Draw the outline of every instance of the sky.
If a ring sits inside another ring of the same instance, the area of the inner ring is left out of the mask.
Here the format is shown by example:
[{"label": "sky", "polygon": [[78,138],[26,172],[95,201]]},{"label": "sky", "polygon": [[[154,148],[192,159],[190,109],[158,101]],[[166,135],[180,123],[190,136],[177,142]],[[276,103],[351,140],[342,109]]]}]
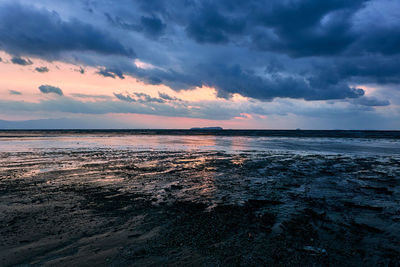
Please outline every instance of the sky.
[{"label": "sky", "polygon": [[215,126],[232,129],[400,129],[400,1],[396,0],[213,0],[68,0],[0,0],[0,128],[14,127],[55,128],[180,128]]}]

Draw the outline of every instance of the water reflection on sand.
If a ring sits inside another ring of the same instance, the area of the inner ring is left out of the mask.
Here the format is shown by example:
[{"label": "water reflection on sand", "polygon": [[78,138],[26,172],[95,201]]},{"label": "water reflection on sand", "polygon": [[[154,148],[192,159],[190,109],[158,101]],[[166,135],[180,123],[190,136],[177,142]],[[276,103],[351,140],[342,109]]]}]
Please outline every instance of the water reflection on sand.
[{"label": "water reflection on sand", "polygon": [[0,137],[0,152],[20,152],[29,151],[37,149],[41,150],[62,149],[66,150],[81,149],[92,149],[101,148],[118,149],[138,151],[182,151],[205,150],[230,152],[251,151],[270,151],[268,150],[320,153],[366,154],[375,154],[400,155],[400,141],[395,139],[373,139],[351,138],[305,138],[237,136],[221,136],[207,135],[203,136],[151,135],[124,135],[120,136],[116,135],[98,135],[82,135],[76,136],[66,135],[42,137]]},{"label": "water reflection on sand", "polygon": [[[148,253],[139,257],[155,263],[169,249],[168,259],[174,256],[179,263],[181,255],[175,251],[196,250],[203,258],[204,246],[224,252],[237,251],[240,256],[252,255],[263,258],[264,263],[276,255],[276,250],[282,251],[289,263],[300,262],[306,258],[313,262],[318,259],[329,263],[351,259],[354,266],[366,261],[378,264],[394,262],[400,257],[400,218],[399,208],[400,196],[400,145],[398,141],[389,139],[298,138],[264,137],[136,135],[112,136],[91,135],[65,136],[0,138],[0,238],[5,241],[0,245],[0,265],[13,265],[25,263],[50,263],[55,260],[73,260],[78,257],[75,253],[100,257],[113,243],[126,248],[112,254],[114,258],[126,260],[123,265],[130,265],[136,252],[144,242]],[[210,253],[219,263],[230,258]],[[15,258],[6,257],[16,251],[19,256]],[[166,245],[157,251],[160,243]],[[239,254],[246,247],[246,253]]]}]

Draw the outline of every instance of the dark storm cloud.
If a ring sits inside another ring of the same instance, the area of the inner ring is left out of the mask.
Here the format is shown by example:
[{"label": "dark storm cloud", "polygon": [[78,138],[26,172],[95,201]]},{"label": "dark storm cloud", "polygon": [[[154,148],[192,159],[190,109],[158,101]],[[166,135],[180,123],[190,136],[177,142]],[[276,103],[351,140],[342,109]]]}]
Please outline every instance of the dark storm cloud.
[{"label": "dark storm cloud", "polygon": [[399,54],[400,40],[400,27],[395,28],[388,28],[378,29],[367,32],[364,36],[360,37],[360,42],[354,45],[356,49],[364,50],[365,52],[380,53],[387,55]]},{"label": "dark storm cloud", "polygon": [[208,85],[218,88],[221,96],[225,97],[224,93],[238,93],[244,96],[250,97],[263,100],[270,100],[276,97],[301,98],[308,100],[325,100],[332,99],[355,98],[365,94],[362,89],[353,88],[339,82],[329,82],[317,75],[312,74],[308,76],[286,76],[278,74],[272,75],[267,78],[262,78],[256,75],[251,71],[242,69],[239,65],[230,67],[222,66],[216,66],[210,70],[209,79],[212,82]]},{"label": "dark storm cloud", "polygon": [[302,56],[330,54],[335,54],[344,50],[359,37],[350,30],[352,16],[369,0],[356,0],[352,1],[340,0],[321,1],[313,0],[286,1],[270,0],[233,1],[231,0],[190,2],[192,1],[176,1],[172,4],[164,5],[159,1],[141,2],[141,8],[149,13],[158,12],[164,16],[185,25],[189,37],[200,43],[226,43],[230,41],[238,41],[245,44],[247,40],[251,40],[249,45],[265,51],[276,51],[289,54],[293,56]]},{"label": "dark storm cloud", "polygon": [[[197,68],[193,69],[193,73],[184,75],[171,71],[166,71],[154,70],[153,72],[141,73],[137,75],[151,75],[156,77],[172,88],[178,90],[185,88],[185,86],[200,86],[204,85],[216,88],[218,92],[218,97],[229,98],[234,92],[244,96],[267,101],[277,97],[313,100],[322,100],[352,98],[356,98],[364,95],[364,91],[359,88],[354,88],[339,80],[330,78],[321,73],[303,73],[303,75],[285,75],[277,73],[263,77],[250,70],[244,69],[239,65],[228,66],[223,64],[220,65],[212,64],[210,65],[198,65]],[[145,81],[148,77],[142,77]]]},{"label": "dark storm cloud", "polygon": [[146,17],[142,16],[140,21],[143,31],[148,35],[153,37],[157,37],[163,34],[164,30],[165,30],[166,26],[159,18],[155,17]]},{"label": "dark storm cloud", "polygon": [[39,85],[39,90],[44,94],[48,94],[52,93],[56,94],[60,96],[63,96],[63,93],[61,89],[57,87],[49,85],[41,85],[40,87]]},{"label": "dark storm cloud", "polygon": [[0,44],[3,49],[12,54],[26,54],[42,56],[46,58],[51,58],[63,51],[92,51],[104,54],[114,54],[130,56],[134,55],[133,50],[125,48],[120,42],[113,38],[107,33],[100,30],[89,24],[82,22],[78,19],[73,19],[66,21],[61,18],[58,13],[50,11],[46,9],[39,9],[32,6],[19,5],[14,3],[10,4],[5,3],[0,5]]},{"label": "dark storm cloud", "polygon": [[121,18],[119,16],[113,17],[108,13],[106,13],[104,14],[110,24],[114,26],[118,27],[125,30],[134,31],[141,31],[141,29],[140,25],[126,22]]},{"label": "dark storm cloud", "polygon": [[187,29],[190,37],[199,42],[219,43],[228,41],[245,42],[245,38],[250,38],[252,46],[263,51],[274,51],[296,57],[328,55],[336,55],[344,53],[357,54],[368,52],[393,55],[399,53],[400,35],[399,19],[390,25],[371,27],[365,25],[358,29],[354,29],[355,24],[354,17],[361,10],[365,9],[373,1],[367,0],[356,0],[352,1],[340,0],[320,1],[316,0],[260,1],[253,0],[247,1],[226,1],[208,1],[200,2],[190,13]]},{"label": "dark storm cloud", "polygon": [[328,69],[331,75],[337,75],[339,79],[347,79],[353,77],[368,82],[375,82],[383,84],[390,83],[400,83],[400,55],[392,56],[365,55],[361,57],[343,58],[338,59],[328,64],[321,68]]},{"label": "dark storm cloud", "polygon": [[121,70],[113,68],[103,68],[98,71],[97,74],[101,75],[105,77],[109,77],[113,78],[118,77],[121,79],[125,79],[125,78]]},{"label": "dark storm cloud", "polygon": [[[321,1],[312,0],[264,1],[176,1],[166,4],[162,1],[139,1],[139,14],[155,15],[163,19],[167,25],[178,25],[184,28],[188,38],[200,44],[194,48],[186,45],[187,52],[180,63],[180,70],[170,68],[127,71],[143,81],[152,84],[165,84],[176,90],[191,88],[204,85],[216,87],[220,97],[228,97],[235,93],[262,100],[270,100],[277,97],[284,97],[311,100],[321,100],[355,98],[365,95],[362,89],[348,85],[360,82],[399,82],[399,69],[393,55],[400,52],[400,46],[396,46],[400,21],[380,29],[368,29],[357,24],[355,17],[373,1],[362,0],[350,1],[341,0]],[[229,47],[236,47],[235,52],[230,53],[225,51]],[[221,56],[213,57],[211,53],[217,54],[221,50]],[[265,69],[265,73],[260,73],[259,68]],[[271,60],[271,55],[275,55],[275,60]],[[199,59],[196,54],[204,55]],[[296,67],[290,67],[292,61]],[[212,48],[207,44],[215,44]],[[264,64],[260,62],[264,57]]]},{"label": "dark storm cloud", "polygon": [[11,62],[14,64],[25,66],[30,65],[34,64],[33,63],[30,59],[26,59],[19,57],[12,57]]},{"label": "dark storm cloud", "polygon": [[336,54],[344,51],[350,44],[356,40],[356,36],[350,31],[351,21],[351,17],[358,9],[364,1],[344,1],[340,0],[326,1],[317,1],[306,0],[302,1],[285,1],[273,2],[268,9],[259,9],[254,15],[256,19],[255,23],[263,27],[259,30],[251,34],[254,43],[258,49],[269,51],[276,51],[299,57],[305,56],[328,55]]},{"label": "dark storm cloud", "polygon": [[[350,49],[352,53],[361,52],[398,53],[398,27],[392,27],[364,32],[357,32],[352,29],[354,15],[368,4],[369,0],[356,0],[352,1],[340,0],[321,1],[313,0],[262,1],[258,0],[240,1],[224,0],[220,1],[209,1],[193,2],[190,6],[181,0],[182,14],[166,7],[160,11],[167,17],[180,17],[180,23],[185,26],[189,37],[200,43],[223,43],[232,42],[236,44],[247,45],[263,51],[269,51],[282,53],[295,57],[299,57],[340,54]],[[392,37],[385,44],[379,41],[388,37]],[[154,6],[154,2],[147,7]]]},{"label": "dark storm cloud", "polygon": [[[328,55],[336,55],[344,53],[357,54],[368,52],[393,55],[399,53],[400,35],[399,18],[394,18],[395,22],[386,26],[379,22],[376,27],[368,27],[368,25],[361,25],[357,30],[355,17],[359,12],[379,1],[363,0],[348,1],[344,0],[334,0],[324,1],[312,0],[262,1],[258,0],[238,1],[224,0],[220,1],[205,1],[197,2],[186,9],[186,20],[188,36],[200,43],[225,43],[231,41],[235,43],[246,44],[246,40],[251,40],[248,46],[264,51],[277,52],[295,57],[302,57]],[[372,11],[379,13],[376,9],[385,5],[385,1],[381,1],[381,6],[375,4]],[[172,16],[180,16],[167,8],[164,12]],[[393,9],[400,8],[396,5]]]},{"label": "dark storm cloud", "polygon": [[22,93],[18,91],[14,90],[9,90],[9,94],[12,95],[22,95]]},{"label": "dark storm cloud", "polygon": [[225,17],[216,9],[211,6],[204,6],[198,13],[198,15],[194,15],[189,21],[189,25],[187,27],[187,31],[188,35],[195,40],[200,43],[225,43],[229,41],[229,36],[232,35],[243,33],[246,24],[246,20],[238,18],[239,19]]},{"label": "dark storm cloud", "polygon": [[38,72],[43,73],[49,72],[49,69],[46,67],[37,67],[34,69]]},{"label": "dark storm cloud", "polygon": [[162,20],[154,16],[151,17],[141,16],[140,20],[136,23],[129,23],[125,21],[119,16],[113,17],[108,13],[105,13],[105,15],[110,24],[119,28],[130,31],[143,32],[147,36],[153,38],[157,38],[164,34],[166,26],[162,21]]},{"label": "dark storm cloud", "polygon": [[[396,11],[400,9],[399,1],[377,0],[247,0],[192,1],[182,0],[167,1],[159,0],[120,0],[117,4],[102,0],[84,1],[80,10],[71,5],[69,12],[59,9],[53,12],[50,7],[41,9],[19,4],[1,4],[0,15],[0,43],[4,50],[22,56],[34,54],[47,59],[62,51],[79,51],[73,58],[74,63],[97,67],[101,76],[116,78],[130,75],[146,83],[157,85],[164,84],[175,90],[190,89],[203,86],[211,86],[217,89],[218,96],[228,98],[235,93],[252,98],[268,101],[278,98],[288,98],[314,100],[350,99],[356,105],[372,106],[389,104],[388,102],[366,98],[364,91],[357,84],[400,84],[400,19]],[[140,68],[134,65],[132,58],[134,48],[139,59],[150,64],[155,68]],[[126,101],[138,100],[138,95],[120,95]],[[173,101],[160,95],[159,100]],[[85,51],[98,52],[94,56]]]}]

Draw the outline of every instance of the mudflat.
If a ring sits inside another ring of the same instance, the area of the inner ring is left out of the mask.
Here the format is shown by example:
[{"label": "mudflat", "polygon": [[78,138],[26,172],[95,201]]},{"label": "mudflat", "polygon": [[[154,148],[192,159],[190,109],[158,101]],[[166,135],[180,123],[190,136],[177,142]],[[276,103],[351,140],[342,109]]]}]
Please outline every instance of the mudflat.
[{"label": "mudflat", "polygon": [[24,149],[0,152],[0,265],[65,266],[105,265],[110,266],[132,265],[137,266],[181,265],[202,266],[283,266],[357,266],[400,265],[400,158],[396,155],[370,153],[355,155],[343,153],[300,153],[288,150],[258,150],[225,151],[205,148],[197,149],[154,150],[145,148],[140,150],[119,147],[97,146],[85,147],[78,144],[71,148]]}]

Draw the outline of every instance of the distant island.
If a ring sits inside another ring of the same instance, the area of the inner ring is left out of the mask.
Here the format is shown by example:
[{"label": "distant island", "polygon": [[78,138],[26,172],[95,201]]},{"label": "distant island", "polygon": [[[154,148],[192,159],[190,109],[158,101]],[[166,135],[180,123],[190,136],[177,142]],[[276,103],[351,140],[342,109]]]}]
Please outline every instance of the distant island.
[{"label": "distant island", "polygon": [[223,130],[223,128],[221,127],[193,127],[195,128],[190,128],[190,130]]}]

